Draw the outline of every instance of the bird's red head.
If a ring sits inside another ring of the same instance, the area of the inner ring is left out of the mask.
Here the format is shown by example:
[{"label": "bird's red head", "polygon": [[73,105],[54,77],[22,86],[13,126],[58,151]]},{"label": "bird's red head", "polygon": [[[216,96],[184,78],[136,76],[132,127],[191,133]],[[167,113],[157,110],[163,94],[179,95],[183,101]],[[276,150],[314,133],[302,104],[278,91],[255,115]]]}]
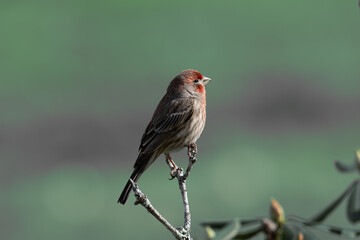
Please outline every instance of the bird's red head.
[{"label": "bird's red head", "polygon": [[183,71],[173,79],[168,88],[168,92],[175,93],[181,93],[185,94],[186,93],[196,95],[204,95],[205,93],[205,86],[211,79],[204,76],[197,71],[195,70],[189,69]]}]

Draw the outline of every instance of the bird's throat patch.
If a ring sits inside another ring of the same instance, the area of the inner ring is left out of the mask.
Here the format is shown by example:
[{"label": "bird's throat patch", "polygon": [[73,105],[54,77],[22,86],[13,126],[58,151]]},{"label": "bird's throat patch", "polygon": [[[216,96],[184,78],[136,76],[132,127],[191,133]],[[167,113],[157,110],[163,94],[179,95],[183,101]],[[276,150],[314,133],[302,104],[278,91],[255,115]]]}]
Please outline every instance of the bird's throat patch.
[{"label": "bird's throat patch", "polygon": [[197,87],[197,92],[201,93],[205,93],[205,89],[203,85],[199,84],[195,87]]}]

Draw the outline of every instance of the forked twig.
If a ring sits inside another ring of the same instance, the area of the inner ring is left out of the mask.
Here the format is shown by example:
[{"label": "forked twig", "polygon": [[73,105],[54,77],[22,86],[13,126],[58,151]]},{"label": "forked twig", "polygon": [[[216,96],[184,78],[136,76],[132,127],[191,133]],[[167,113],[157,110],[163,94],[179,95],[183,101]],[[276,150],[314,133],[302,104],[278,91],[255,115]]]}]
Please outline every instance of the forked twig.
[{"label": "forked twig", "polygon": [[182,196],[183,203],[184,209],[184,224],[182,227],[176,228],[171,225],[152,205],[146,195],[139,189],[137,184],[130,179],[132,185],[132,189],[135,195],[136,199],[135,205],[141,204],[145,208],[160,222],[174,235],[176,239],[183,240],[190,240],[192,239],[190,235],[191,227],[191,217],[188,198],[186,186],[186,180],[196,160],[195,156],[197,152],[196,145],[192,144],[188,149],[189,162],[185,174],[182,168],[177,167],[170,159],[166,158],[166,161],[169,167],[172,171],[171,172],[178,180],[179,188],[181,192]]},{"label": "forked twig", "polygon": [[160,222],[178,239],[183,239],[182,234],[167,221],[152,205],[151,203],[145,194],[139,189],[137,184],[131,179],[130,180],[132,184],[132,189],[134,193],[137,200],[136,199],[135,205],[141,204],[139,205],[141,205],[148,210],[149,214],[150,213]]}]

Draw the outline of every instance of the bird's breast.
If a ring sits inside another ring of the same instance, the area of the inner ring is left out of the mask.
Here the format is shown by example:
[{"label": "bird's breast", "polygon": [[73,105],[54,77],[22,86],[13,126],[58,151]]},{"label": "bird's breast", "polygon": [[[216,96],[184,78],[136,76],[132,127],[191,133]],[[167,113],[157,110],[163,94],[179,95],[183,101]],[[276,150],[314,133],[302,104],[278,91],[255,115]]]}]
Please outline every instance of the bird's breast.
[{"label": "bird's breast", "polygon": [[187,146],[192,143],[195,143],[200,136],[203,130],[205,125],[206,115],[206,110],[202,103],[200,101],[196,101],[194,104],[194,111],[192,117],[184,124],[183,128],[178,134],[178,136],[184,139],[183,145]]}]

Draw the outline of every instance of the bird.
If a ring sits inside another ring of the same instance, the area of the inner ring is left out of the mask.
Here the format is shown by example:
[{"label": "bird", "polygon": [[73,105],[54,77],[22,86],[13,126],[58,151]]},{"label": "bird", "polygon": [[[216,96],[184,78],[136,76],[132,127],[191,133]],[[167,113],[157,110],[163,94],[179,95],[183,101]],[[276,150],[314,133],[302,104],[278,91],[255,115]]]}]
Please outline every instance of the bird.
[{"label": "bird", "polygon": [[200,74],[197,70],[187,69],[178,74],[170,83],[165,94],[159,103],[141,139],[138,156],[134,165],[134,169],[119,198],[117,203],[125,204],[128,198],[132,188],[132,184],[130,179],[136,183],[147,168],[162,154],[173,163],[174,169],[176,165],[173,162],[170,156],[170,152],[175,152],[187,147],[194,146],[203,131],[206,120],[206,95],[205,86],[211,79]]}]

